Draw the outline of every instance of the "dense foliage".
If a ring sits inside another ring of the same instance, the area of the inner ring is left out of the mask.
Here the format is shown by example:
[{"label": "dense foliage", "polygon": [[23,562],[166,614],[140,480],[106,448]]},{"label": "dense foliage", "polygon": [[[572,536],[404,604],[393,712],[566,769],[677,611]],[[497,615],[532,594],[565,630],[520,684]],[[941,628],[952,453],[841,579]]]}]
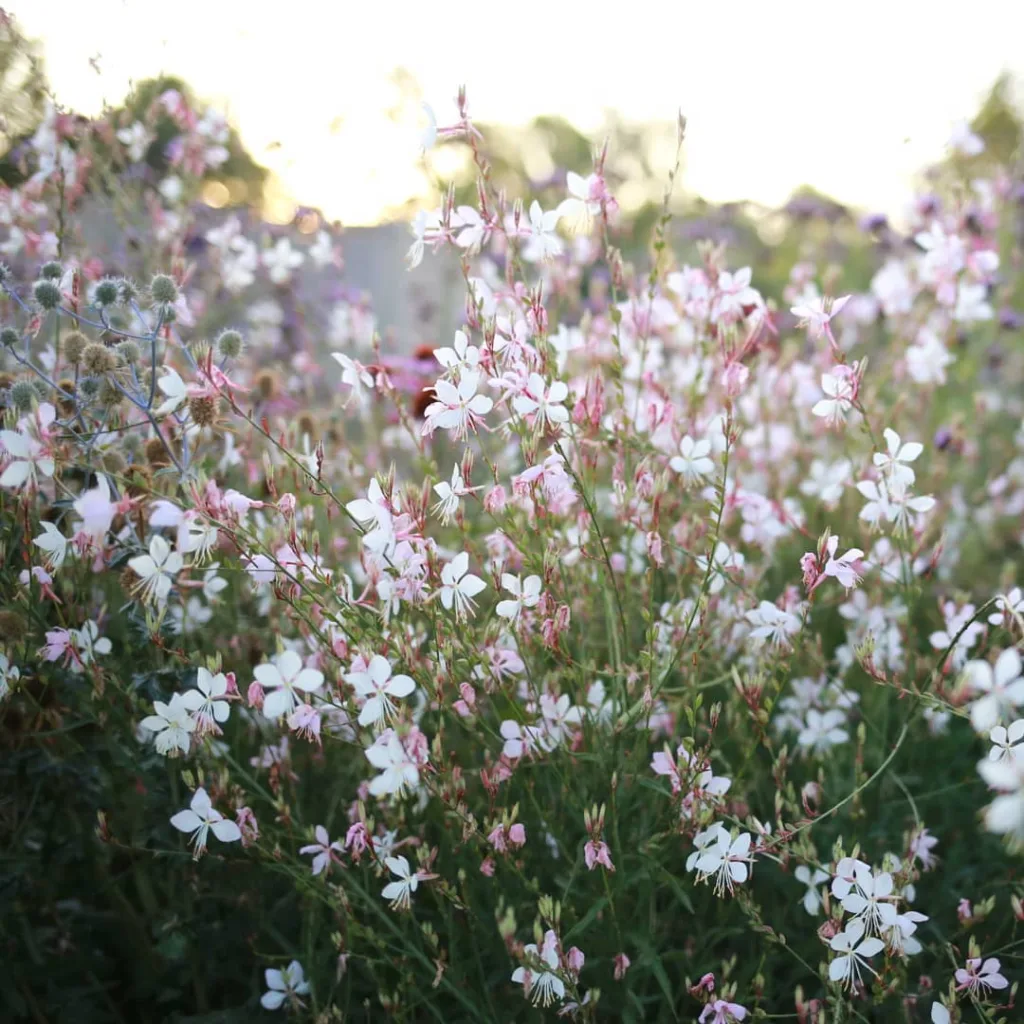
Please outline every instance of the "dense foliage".
[{"label": "dense foliage", "polygon": [[423,145],[460,138],[479,170],[475,203],[445,202],[413,223],[412,266],[444,247],[459,253],[467,289],[465,325],[446,346],[408,358],[381,352],[371,312],[339,285],[330,297],[298,287],[300,267],[340,275],[340,239],[318,225],[299,240],[240,213],[214,221],[196,201],[206,177],[229,159],[227,124],[171,88],[92,123],[51,108],[20,156],[24,181],[2,192],[3,429],[0,433],[0,932],[5,1020],[240,1021],[275,1012],[309,1020],[648,1020],[1012,1021],[1024,890],[1014,882],[1024,828],[1022,517],[1024,513],[1024,352],[1017,313],[1021,185],[967,127],[957,132],[958,172],[915,203],[906,235],[873,223],[881,257],[868,290],[844,295],[842,271],[807,253],[778,297],[759,292],[757,266],[730,270],[725,249],[707,242],[689,266],[668,245],[674,169],[643,266],[623,259],[603,151],[550,210],[495,188],[463,95],[451,124],[429,123]]}]

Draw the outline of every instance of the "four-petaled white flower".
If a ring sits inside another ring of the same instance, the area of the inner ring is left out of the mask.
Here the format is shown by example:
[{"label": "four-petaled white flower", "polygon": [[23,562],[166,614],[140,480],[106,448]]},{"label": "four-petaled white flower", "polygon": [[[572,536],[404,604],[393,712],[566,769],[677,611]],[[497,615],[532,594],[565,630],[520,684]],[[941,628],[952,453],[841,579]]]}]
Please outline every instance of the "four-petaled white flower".
[{"label": "four-petaled white flower", "polygon": [[1024,704],[1024,682],[1021,657],[1015,648],[1006,648],[998,657],[994,666],[983,660],[972,660],[966,664],[965,671],[970,688],[981,695],[972,704],[970,710],[972,724],[977,732],[986,733],[997,725],[1002,717]]},{"label": "four-petaled white flower", "polygon": [[807,711],[805,723],[798,736],[798,742],[800,746],[809,748],[815,752],[822,753],[834,746],[844,742],[850,737],[843,727],[846,719],[841,710],[833,709],[823,712],[812,708]]},{"label": "four-petaled white flower", "polygon": [[821,387],[826,397],[818,401],[811,410],[814,415],[825,419],[834,426],[844,422],[856,396],[856,377],[847,366],[837,366],[833,372],[823,374],[821,378]]},{"label": "four-petaled white flower", "polygon": [[153,602],[161,605],[166,602],[176,575],[180,572],[184,564],[181,554],[172,550],[166,540],[159,535],[154,535],[150,541],[148,554],[137,556],[129,560],[128,565],[140,579],[134,588],[140,592],[143,603]]},{"label": "four-petaled white flower", "polygon": [[261,1005],[268,1010],[277,1010],[287,1001],[295,1006],[302,1006],[299,996],[308,994],[309,986],[304,977],[304,972],[300,963],[293,960],[284,970],[270,969],[265,970],[265,979],[268,989],[261,997]]},{"label": "four-petaled white flower", "polygon": [[434,350],[434,356],[441,365],[450,371],[456,371],[461,374],[466,371],[475,372],[479,366],[480,356],[480,351],[478,347],[470,345],[468,337],[464,331],[458,329],[455,333],[452,347],[441,347]]},{"label": "four-petaled white flower", "polygon": [[403,910],[408,910],[411,902],[411,894],[416,891],[419,883],[418,872],[412,870],[405,856],[385,857],[385,865],[397,879],[386,884],[381,892],[382,897],[390,901],[392,909]]},{"label": "four-petaled white flower", "polygon": [[528,576],[524,581],[519,576],[503,573],[501,579],[503,589],[513,595],[511,599],[506,599],[499,602],[496,607],[497,616],[508,619],[511,626],[516,625],[524,608],[532,608],[537,604],[540,598],[542,586],[542,579],[536,575]]},{"label": "four-petaled white flower", "polygon": [[549,386],[538,373],[531,373],[528,380],[526,391],[513,398],[513,407],[520,416],[535,415],[535,421],[541,428],[567,423],[570,414],[563,404],[568,394],[568,387],[564,382],[555,380]]},{"label": "four-petaled white flower", "polygon": [[228,681],[224,673],[213,674],[204,667],[198,667],[196,688],[185,692],[183,699],[185,706],[192,714],[197,734],[220,733],[219,725],[228,719],[231,707],[225,697],[228,687]]},{"label": "four-petaled white flower", "polygon": [[761,601],[756,609],[748,611],[745,617],[752,627],[749,637],[759,646],[767,642],[779,647],[789,647],[789,636],[795,633],[800,629],[800,620],[793,614],[768,601]]},{"label": "four-petaled white flower", "polygon": [[989,753],[989,759],[993,761],[1016,758],[1024,761],[1024,719],[1017,719],[1011,723],[1008,728],[1001,725],[991,729],[989,735],[990,740],[993,745]]},{"label": "four-petaled white flower", "polygon": [[463,440],[469,429],[474,429],[479,421],[491,411],[494,403],[490,397],[477,393],[480,377],[477,371],[463,373],[457,386],[446,380],[438,380],[433,388],[436,400],[425,409],[423,433],[430,434],[439,427],[451,431],[456,440]]},{"label": "four-petaled white flower", "polygon": [[158,753],[165,756],[175,750],[179,750],[184,754],[188,753],[191,742],[191,734],[197,726],[190,715],[182,694],[174,693],[168,703],[154,701],[154,714],[141,719],[141,727],[155,734],[154,746]]},{"label": "four-petaled white flower", "polygon": [[829,879],[828,873],[820,869],[816,869],[812,872],[807,866],[801,864],[795,869],[794,877],[806,887],[806,891],[802,899],[802,903],[807,913],[812,916],[818,914],[822,905],[822,898],[820,892],[820,885]]},{"label": "four-petaled white flower", "polygon": [[342,353],[334,352],[332,356],[342,368],[341,383],[352,389],[350,397],[355,399],[357,404],[362,404],[365,396],[363,389],[372,390],[374,386],[374,378],[367,368],[357,361]]},{"label": "four-petaled white flower", "polygon": [[479,577],[468,572],[469,553],[461,552],[442,568],[440,597],[443,607],[448,610],[454,608],[457,619],[463,619],[476,610],[473,598],[486,587],[486,583]]},{"label": "four-petaled white flower", "polygon": [[842,898],[842,905],[845,910],[855,916],[856,922],[864,926],[866,933],[880,934],[887,930],[896,926],[898,913],[893,898],[893,878],[888,872],[874,873],[868,867],[856,867],[855,872],[855,887]]},{"label": "four-petaled white flower", "polygon": [[684,482],[689,485],[705,478],[714,471],[714,461],[710,458],[711,444],[708,439],[694,440],[690,435],[686,435],[680,440],[679,447],[680,454],[672,457],[669,462],[670,469],[683,476]]},{"label": "four-petaled white flower", "polygon": [[291,712],[301,699],[296,692],[311,693],[320,689],[324,681],[323,673],[317,670],[304,668],[301,657],[294,651],[287,650],[274,657],[272,661],[257,665],[254,670],[255,679],[266,689],[273,689],[266,695],[263,706],[263,714],[270,719],[276,719]]},{"label": "four-petaled white flower", "polygon": [[339,841],[331,842],[326,827],[317,824],[314,831],[316,842],[299,849],[300,855],[306,855],[313,854],[312,869],[312,874],[316,876],[328,870],[336,854],[340,856],[344,850],[343,844]]},{"label": "four-petaled white flower", "polygon": [[165,368],[163,373],[157,382],[157,387],[166,397],[164,401],[152,411],[155,416],[161,416],[175,412],[188,398],[187,386],[177,371],[170,368]]},{"label": "four-petaled white flower", "polygon": [[416,788],[419,783],[419,768],[407,752],[401,740],[397,734],[389,730],[378,737],[376,742],[365,750],[366,759],[382,773],[371,780],[368,787],[371,794],[379,797],[403,792],[405,788]]},{"label": "four-petaled white flower", "polygon": [[4,451],[10,460],[0,477],[0,486],[16,489],[28,484],[36,484],[38,473],[47,478],[54,475],[54,460],[48,449],[30,433],[24,421],[19,430],[0,430],[0,450]]},{"label": "four-petaled white flower", "polygon": [[752,858],[750,850],[752,838],[748,832],[741,832],[735,838],[719,823],[716,830],[709,829],[711,836],[707,838],[695,858],[688,859],[687,868],[696,870],[699,882],[715,877],[715,890],[720,896],[727,891],[731,893],[735,885],[745,883],[749,877]]},{"label": "four-petaled white flower", "polygon": [[830,332],[830,326],[832,319],[838,315],[850,300],[851,296],[847,295],[833,300],[826,298],[815,298],[804,303],[791,308],[790,312],[800,320],[799,326],[806,326],[810,339],[816,340],[826,333]]},{"label": "four-petaled white flower", "polygon": [[433,507],[432,511],[438,516],[443,524],[447,525],[458,511],[460,499],[466,495],[474,492],[480,488],[467,487],[461,473],[460,465],[456,464],[453,468],[451,482],[442,481],[434,485],[433,490],[438,496],[439,500]]},{"label": "four-petaled white flower", "polygon": [[527,965],[516,968],[512,975],[512,982],[523,985],[524,993],[535,1005],[547,1007],[557,1000],[562,1000],[565,995],[565,985],[557,973],[559,966],[556,937],[550,929],[546,934],[540,949],[534,943],[526,944],[523,948],[523,955]]},{"label": "four-petaled white flower", "polygon": [[200,787],[195,791],[190,804],[190,808],[179,812],[170,819],[170,823],[179,831],[192,834],[190,841],[194,849],[193,858],[198,860],[205,851],[209,833],[212,832],[221,842],[232,842],[241,840],[241,831],[236,823],[223,817],[212,805],[209,797],[204,788]]},{"label": "four-petaled white flower", "polygon": [[545,212],[535,199],[530,206],[528,236],[522,252],[523,259],[530,263],[545,261],[561,254],[563,250],[563,243],[557,232],[557,227],[560,216],[558,209]]},{"label": "four-petaled white flower", "polygon": [[847,590],[854,588],[862,579],[854,567],[864,556],[864,552],[858,548],[852,548],[840,556],[836,557],[839,541],[838,535],[831,535],[827,543],[827,552],[829,557],[823,570],[823,575],[835,578]]},{"label": "four-petaled white flower", "polygon": [[923,445],[917,442],[902,442],[900,436],[890,428],[886,428],[883,432],[888,450],[884,453],[875,452],[873,456],[873,462],[887,481],[889,491],[897,494],[915,483],[915,471],[908,466],[919,457],[923,450]]},{"label": "four-petaled white flower", "polygon": [[43,530],[41,535],[33,539],[33,544],[47,554],[47,565],[51,570],[55,571],[61,568],[66,557],[68,546],[68,539],[54,523],[44,520],[40,524]]},{"label": "four-petaled white flower", "polygon": [[865,928],[859,921],[853,921],[841,932],[832,937],[830,947],[839,954],[829,963],[829,976],[832,981],[841,983],[851,989],[860,981],[862,968],[875,973],[865,959],[875,955],[884,949],[884,942],[876,937],[865,938]]},{"label": "four-petaled white flower", "polygon": [[345,676],[346,682],[353,686],[359,696],[365,700],[358,719],[360,725],[377,727],[394,717],[395,707],[392,701],[392,697],[404,698],[413,692],[416,683],[407,675],[392,676],[392,668],[387,659],[380,655],[373,655],[365,671],[352,672]]}]

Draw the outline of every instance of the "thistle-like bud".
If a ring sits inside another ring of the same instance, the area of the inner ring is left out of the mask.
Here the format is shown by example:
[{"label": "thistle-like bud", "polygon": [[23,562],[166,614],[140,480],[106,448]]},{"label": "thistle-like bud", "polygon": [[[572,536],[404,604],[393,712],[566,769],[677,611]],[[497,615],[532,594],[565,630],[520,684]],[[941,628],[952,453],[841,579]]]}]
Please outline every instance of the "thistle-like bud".
[{"label": "thistle-like bud", "polygon": [[80,332],[74,331],[62,339],[62,350],[65,358],[70,364],[75,365],[80,361],[89,342],[88,338]]},{"label": "thistle-like bud", "polygon": [[35,390],[28,380],[17,380],[10,388],[9,397],[11,405],[19,412],[27,412],[32,409],[37,397]]},{"label": "thistle-like bud", "polygon": [[60,263],[56,261],[49,261],[43,265],[40,271],[40,275],[41,279],[53,281],[59,281],[63,273],[63,269]]},{"label": "thistle-like bud", "polygon": [[93,292],[93,301],[95,305],[102,307],[114,305],[118,303],[119,299],[119,289],[118,282],[111,278],[106,278],[97,283]]},{"label": "thistle-like bud", "polygon": [[173,278],[165,274],[159,274],[154,276],[150,284],[150,293],[154,302],[167,305],[173,304],[178,299],[178,288]]},{"label": "thistle-like bud", "polygon": [[60,305],[61,295],[59,287],[50,280],[39,280],[34,284],[33,295],[36,302],[42,309],[48,311],[56,308]]},{"label": "thistle-like bud", "polygon": [[116,365],[116,358],[113,352],[101,343],[95,342],[87,344],[81,355],[81,360],[84,371],[91,376],[98,376],[106,373],[114,369]]},{"label": "thistle-like bud", "polygon": [[236,359],[240,356],[244,346],[244,341],[242,335],[236,330],[229,329],[221,332],[216,341],[217,351],[222,358]]}]

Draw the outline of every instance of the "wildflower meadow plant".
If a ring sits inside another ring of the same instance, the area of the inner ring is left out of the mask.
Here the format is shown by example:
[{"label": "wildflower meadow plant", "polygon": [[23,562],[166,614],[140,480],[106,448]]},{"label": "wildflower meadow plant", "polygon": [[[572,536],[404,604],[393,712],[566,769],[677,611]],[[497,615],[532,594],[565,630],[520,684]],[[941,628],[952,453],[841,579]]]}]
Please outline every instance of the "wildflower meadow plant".
[{"label": "wildflower meadow plant", "polygon": [[[20,964],[0,986],[17,1019],[43,1019],[66,1007],[42,979],[65,979],[75,1019],[251,1019],[261,1011],[308,1020],[658,1020],[1015,1020],[1024,890],[1016,881],[1024,837],[1023,610],[1024,352],[1018,327],[989,373],[996,305],[1022,300],[1017,172],[993,162],[913,208],[907,235],[890,244],[862,285],[812,256],[795,266],[781,296],[760,292],[758,266],[730,267],[728,250],[708,242],[687,260],[672,247],[674,166],[648,248],[627,254],[605,148],[571,174],[556,204],[507,194],[495,182],[463,91],[450,118],[430,116],[425,146],[464,144],[477,166],[476,203],[458,204],[453,189],[413,223],[410,267],[450,249],[467,284],[463,327],[435,351],[427,384],[402,384],[359,302],[317,310],[332,348],[287,347],[271,310],[305,264],[338,269],[341,241],[329,230],[276,240],[238,215],[202,229],[192,206],[204,176],[226,159],[224,122],[168,89],[138,121],[111,114],[91,123],[51,108],[24,155],[24,183],[0,190],[8,262],[2,266],[0,721],[3,726],[8,951]],[[120,188],[147,211],[143,250],[83,249],[76,213],[102,190]],[[186,239],[201,238],[208,263],[197,269]],[[239,323],[217,322],[231,302]]]}]

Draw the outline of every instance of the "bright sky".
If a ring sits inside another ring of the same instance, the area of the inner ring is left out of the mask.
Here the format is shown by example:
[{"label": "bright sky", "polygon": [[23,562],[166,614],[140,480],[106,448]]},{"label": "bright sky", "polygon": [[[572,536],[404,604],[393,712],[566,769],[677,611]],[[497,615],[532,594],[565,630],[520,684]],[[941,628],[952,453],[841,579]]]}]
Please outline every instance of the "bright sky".
[{"label": "bright sky", "polygon": [[[458,84],[467,84],[472,113],[482,121],[521,124],[542,113],[559,113],[586,130],[598,133],[604,110],[615,109],[630,119],[672,122],[679,107],[689,119],[683,186],[715,202],[746,198],[775,205],[805,182],[847,203],[899,213],[913,174],[941,154],[954,122],[970,116],[1001,69],[1024,79],[1024,4],[1018,0],[924,0],[732,0],[720,4],[684,0],[511,0],[506,5],[489,0],[370,0],[5,0],[27,34],[42,40],[48,74],[60,102],[88,114],[123,98],[130,80],[174,72],[226,111],[255,158],[275,172],[287,194],[349,224],[371,223],[421,190],[413,138],[386,117],[396,95],[389,74],[402,67],[413,76],[443,123]],[[98,53],[101,77],[88,63]]]}]

